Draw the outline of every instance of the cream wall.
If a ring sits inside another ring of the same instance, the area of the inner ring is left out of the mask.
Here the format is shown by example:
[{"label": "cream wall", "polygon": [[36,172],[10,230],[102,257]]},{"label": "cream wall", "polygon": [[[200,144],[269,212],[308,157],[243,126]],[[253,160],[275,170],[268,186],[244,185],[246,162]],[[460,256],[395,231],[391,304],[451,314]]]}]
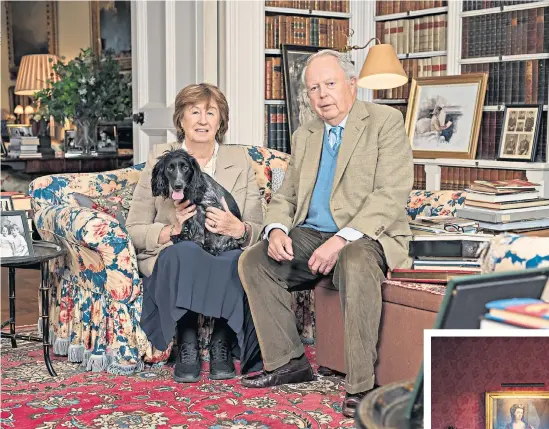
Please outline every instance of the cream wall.
[{"label": "cream wall", "polygon": [[[57,1],[58,21],[59,56],[64,56],[68,59],[74,58],[79,52],[81,48],[86,48],[91,46],[91,38],[90,9],[88,1]],[[1,97],[2,119],[9,109],[8,88],[15,84],[15,80],[10,80],[8,57],[6,30],[6,19],[4,6],[2,3],[1,35],[2,33],[1,54]]]}]

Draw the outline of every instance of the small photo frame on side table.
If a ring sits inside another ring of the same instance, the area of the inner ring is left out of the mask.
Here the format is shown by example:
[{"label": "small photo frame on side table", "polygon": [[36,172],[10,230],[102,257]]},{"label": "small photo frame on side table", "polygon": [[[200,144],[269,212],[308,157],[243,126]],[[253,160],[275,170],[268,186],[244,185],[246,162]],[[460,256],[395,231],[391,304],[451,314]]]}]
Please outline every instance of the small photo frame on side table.
[{"label": "small photo frame on side table", "polygon": [[8,132],[10,139],[14,138],[31,137],[33,136],[32,130],[32,126],[30,125],[18,124],[8,124],[7,126],[8,128]]},{"label": "small photo frame on side table", "polygon": [[3,211],[13,211],[14,207],[13,202],[10,196],[0,196],[0,210]]},{"label": "small photo frame on side table", "polygon": [[64,134],[64,152],[67,153],[75,153],[77,154],[82,153],[82,148],[78,146],[76,146],[76,130],[74,129],[68,129],[70,130],[65,130]]},{"label": "small photo frame on side table", "polygon": [[543,105],[507,105],[504,114],[503,129],[501,135],[498,160],[521,161],[533,161],[535,157],[542,112],[543,110]]},{"label": "small photo frame on side table", "polygon": [[22,211],[0,211],[0,224],[1,229],[0,236],[0,255],[3,261],[8,262],[11,258],[16,259],[34,256],[31,233],[26,212]]},{"label": "small photo frame on side table", "polygon": [[117,149],[117,129],[116,125],[111,125],[103,124],[97,126],[97,153],[116,153]]}]

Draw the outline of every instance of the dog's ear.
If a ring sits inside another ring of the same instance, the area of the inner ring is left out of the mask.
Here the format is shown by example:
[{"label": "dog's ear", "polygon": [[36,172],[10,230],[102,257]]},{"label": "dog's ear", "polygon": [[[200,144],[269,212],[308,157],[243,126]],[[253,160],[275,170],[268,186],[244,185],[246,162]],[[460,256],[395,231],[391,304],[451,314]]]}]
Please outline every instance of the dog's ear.
[{"label": "dog's ear", "polygon": [[192,203],[195,204],[202,200],[207,188],[207,184],[201,173],[201,169],[200,166],[194,157],[187,155],[191,170],[192,170],[192,177],[187,189],[186,193],[188,197],[187,199]]},{"label": "dog's ear", "polygon": [[162,196],[165,198],[169,198],[169,183],[167,178],[165,174],[165,167],[168,157],[165,153],[164,155],[159,158],[157,162],[153,168],[151,179],[151,183],[152,193],[153,196]]}]

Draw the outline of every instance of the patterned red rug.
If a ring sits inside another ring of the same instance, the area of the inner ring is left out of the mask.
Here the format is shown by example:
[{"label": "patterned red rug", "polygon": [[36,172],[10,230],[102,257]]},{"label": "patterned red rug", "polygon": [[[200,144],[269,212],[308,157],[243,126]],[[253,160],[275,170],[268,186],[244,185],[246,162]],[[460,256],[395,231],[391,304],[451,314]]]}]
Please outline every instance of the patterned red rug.
[{"label": "patterned red rug", "polygon": [[[43,360],[41,344],[18,341],[18,348],[12,349],[9,340],[3,339],[1,353],[2,379],[1,428],[32,428],[125,429],[136,428],[143,429],[170,428],[174,429],[269,428],[343,428],[354,427],[354,422],[340,414],[343,395],[343,378],[318,376],[315,382],[265,389],[248,389],[241,386],[238,378],[227,381],[209,381],[207,372],[203,372],[201,381],[194,384],[181,384],[173,382],[171,364],[159,369],[147,370],[129,377],[100,373],[83,372],[76,364],[67,362],[66,358],[54,358],[53,362],[58,376],[55,380],[47,372]],[[307,355],[314,365],[315,349],[307,346]],[[207,370],[206,362],[202,370]]]}]

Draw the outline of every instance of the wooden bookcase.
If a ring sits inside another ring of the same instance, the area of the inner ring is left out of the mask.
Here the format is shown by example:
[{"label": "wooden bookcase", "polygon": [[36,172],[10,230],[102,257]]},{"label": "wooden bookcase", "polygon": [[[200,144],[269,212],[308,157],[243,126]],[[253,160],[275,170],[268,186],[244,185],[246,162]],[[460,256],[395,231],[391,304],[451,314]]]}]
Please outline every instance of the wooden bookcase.
[{"label": "wooden bookcase", "polygon": [[349,30],[350,8],[349,0],[324,1],[314,0],[310,1],[298,0],[266,0],[265,5],[265,101],[264,124],[264,146],[290,153],[290,138],[286,102],[281,44],[307,45],[331,48],[340,48],[347,40],[343,35]]}]

